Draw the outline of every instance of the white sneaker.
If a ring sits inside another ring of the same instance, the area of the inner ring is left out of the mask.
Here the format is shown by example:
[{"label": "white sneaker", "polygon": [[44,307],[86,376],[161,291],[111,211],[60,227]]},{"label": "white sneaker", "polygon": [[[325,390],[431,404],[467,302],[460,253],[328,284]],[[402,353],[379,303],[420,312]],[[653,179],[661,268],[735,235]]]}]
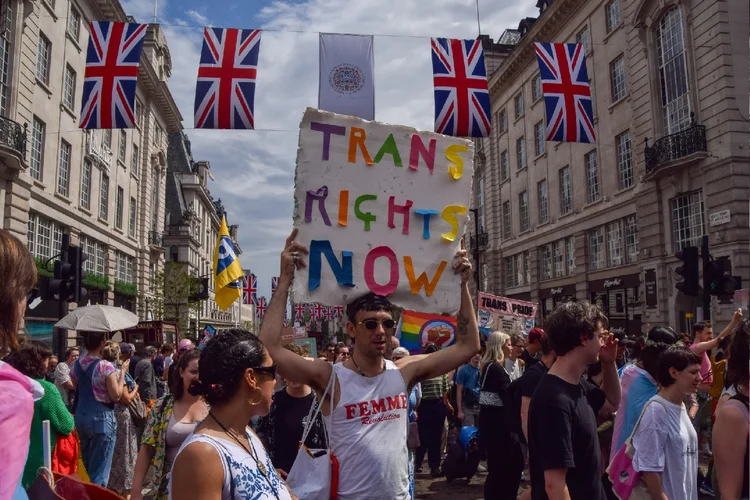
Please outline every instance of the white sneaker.
[{"label": "white sneaker", "polygon": [[480,463],[477,468],[477,472],[483,473],[487,472],[487,468],[483,465]]}]

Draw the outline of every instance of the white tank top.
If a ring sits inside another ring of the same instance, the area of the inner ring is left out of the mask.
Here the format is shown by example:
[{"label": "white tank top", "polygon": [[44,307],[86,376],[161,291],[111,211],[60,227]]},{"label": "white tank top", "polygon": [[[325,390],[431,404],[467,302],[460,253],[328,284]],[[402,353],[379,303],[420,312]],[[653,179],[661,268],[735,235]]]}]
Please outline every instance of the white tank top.
[{"label": "white tank top", "polygon": [[408,398],[405,381],[394,363],[386,360],[386,370],[375,378],[364,377],[340,364],[332,365],[340,387],[339,401],[331,417],[326,418],[331,448],[338,460],[340,469],[338,495],[339,500],[409,500],[407,432],[408,416]]}]

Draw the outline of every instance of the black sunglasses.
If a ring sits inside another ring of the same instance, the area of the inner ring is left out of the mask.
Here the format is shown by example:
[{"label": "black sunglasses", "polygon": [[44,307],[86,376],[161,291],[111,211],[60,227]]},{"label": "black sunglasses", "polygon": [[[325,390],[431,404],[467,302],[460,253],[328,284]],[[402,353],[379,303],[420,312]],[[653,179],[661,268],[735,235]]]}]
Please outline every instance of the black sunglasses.
[{"label": "black sunglasses", "polygon": [[275,363],[273,365],[267,366],[254,367],[252,368],[254,372],[259,373],[265,373],[269,374],[272,378],[276,379],[277,366]]},{"label": "black sunglasses", "polygon": [[396,324],[394,320],[389,318],[384,320],[369,319],[362,321],[357,322],[358,325],[363,325],[366,329],[371,330],[375,330],[379,324],[385,329],[391,329],[395,328],[395,324]]}]

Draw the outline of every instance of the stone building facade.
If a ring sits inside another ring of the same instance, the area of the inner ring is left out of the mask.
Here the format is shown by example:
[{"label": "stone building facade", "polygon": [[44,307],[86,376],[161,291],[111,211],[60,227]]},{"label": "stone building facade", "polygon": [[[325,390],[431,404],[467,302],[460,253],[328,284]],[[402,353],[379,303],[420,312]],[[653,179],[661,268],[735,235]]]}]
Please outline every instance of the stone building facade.
[{"label": "stone building facade", "polygon": [[[218,328],[233,326],[236,319],[240,318],[244,321],[252,321],[252,306],[247,306],[240,312],[240,305],[238,301],[226,311],[221,311],[214,301],[215,291],[215,281],[213,273],[213,265],[214,251],[222,217],[226,214],[220,200],[214,200],[208,189],[211,167],[208,161],[194,161],[191,151],[190,142],[183,132],[175,132],[169,135],[168,166],[166,182],[166,226],[163,238],[164,247],[167,253],[166,258],[170,261],[184,264],[187,271],[193,275],[208,278],[209,298],[201,303],[200,310],[190,311],[190,330],[197,335],[208,323]],[[237,242],[239,225],[231,225],[230,234],[239,255],[241,250]]]},{"label": "stone building facade", "polygon": [[[702,316],[701,300],[683,296],[675,287],[676,251],[688,245],[700,245],[701,235],[708,234],[713,257],[730,256],[733,274],[741,276],[746,286],[750,269],[748,215],[750,172],[748,153],[748,8],[732,2],[657,0],[539,0],[540,18],[526,18],[519,23],[520,38],[489,80],[493,119],[492,137],[477,141],[475,206],[483,235],[471,241],[488,242],[481,249],[481,288],[491,293],[538,302],[538,323],[561,301],[575,298],[597,302],[608,312],[612,325],[638,334],[651,325],[668,324],[687,332],[688,323]],[[533,41],[580,43],[585,46],[597,138],[596,144],[545,142],[545,108]],[[713,317],[721,326],[731,317],[731,306],[713,301]]]},{"label": "stone building facade", "polygon": [[[163,32],[158,25],[150,26],[145,37],[137,87],[136,128],[124,130],[102,130],[86,131],[78,128],[90,20],[128,20],[118,0],[40,0],[36,1],[2,0],[0,6],[2,33],[0,44],[0,189],[0,225],[27,243],[30,250],[38,259],[49,259],[58,253],[64,232],[70,234],[72,245],[81,245],[88,257],[83,268],[89,276],[90,302],[129,307],[145,319],[150,276],[163,268],[164,250],[159,236],[164,225],[164,205],[167,134],[181,129],[181,116],[167,86],[172,63]],[[27,311],[27,332],[44,337],[50,335],[54,317],[43,311]]]}]

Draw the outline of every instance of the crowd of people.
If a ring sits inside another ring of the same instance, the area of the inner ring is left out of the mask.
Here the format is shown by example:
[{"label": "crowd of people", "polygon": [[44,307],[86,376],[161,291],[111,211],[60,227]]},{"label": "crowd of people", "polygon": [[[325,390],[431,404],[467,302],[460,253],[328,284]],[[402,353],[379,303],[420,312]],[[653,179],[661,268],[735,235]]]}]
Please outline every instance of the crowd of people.
[{"label": "crowd of people", "polygon": [[[17,330],[37,274],[32,258],[18,240],[0,230],[0,272],[5,284],[0,291],[0,344],[5,354],[0,366],[0,430],[3,441],[0,499],[23,498],[43,465],[42,421],[49,420],[55,444],[72,439],[80,444],[80,455],[89,480],[126,498],[314,499],[335,497],[342,500],[411,499],[426,457],[430,476],[441,477],[444,456],[462,428],[475,429],[485,477],[484,499],[555,499],[608,500],[614,498],[697,499],[699,491],[731,500],[748,499],[748,380],[750,325],[739,309],[728,326],[715,338],[710,323],[695,323],[690,341],[667,326],[655,327],[638,339],[608,329],[608,319],[598,307],[582,300],[560,304],[539,327],[525,334],[494,331],[481,341],[468,284],[471,268],[464,249],[457,254],[453,271],[461,276],[456,342],[443,350],[430,343],[417,355],[397,346],[395,309],[386,298],[371,293],[354,299],[346,308],[348,344],[330,344],[319,359],[308,358],[298,345],[282,342],[285,303],[273,300],[257,335],[241,329],[219,331],[200,351],[186,338],[176,346],[146,346],[138,353],[132,344],[110,341],[107,332],[80,332],[82,345],[68,349],[59,364],[45,343],[17,340]],[[296,269],[305,265],[306,250],[291,234],[282,253],[277,296],[287,295]],[[706,475],[698,468],[701,453],[709,462]],[[520,489],[525,473],[530,487]],[[636,481],[621,481],[630,472]]]}]

